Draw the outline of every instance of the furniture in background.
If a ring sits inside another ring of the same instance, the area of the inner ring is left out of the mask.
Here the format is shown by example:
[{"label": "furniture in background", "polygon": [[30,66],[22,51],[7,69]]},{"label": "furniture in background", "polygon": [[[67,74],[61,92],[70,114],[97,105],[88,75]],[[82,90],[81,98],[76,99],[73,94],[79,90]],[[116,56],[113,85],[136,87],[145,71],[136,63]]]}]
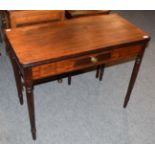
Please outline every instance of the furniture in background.
[{"label": "furniture in background", "polygon": [[111,14],[108,16],[95,16],[79,18],[72,20],[66,20],[61,22],[49,23],[42,25],[9,29],[5,30],[8,43],[11,50],[8,51],[12,62],[20,103],[23,104],[22,80],[23,78],[27,97],[27,102],[32,134],[33,139],[36,140],[35,108],[34,103],[33,89],[35,85],[44,81],[47,79],[56,79],[61,75],[65,76],[65,73],[68,77],[68,72],[72,74],[92,67],[96,67],[100,65],[107,65],[124,61],[135,59],[135,63],[124,102],[124,108],[127,106],[142,60],[144,52],[150,38],[147,33],[144,32],[123,18],[116,14]]},{"label": "furniture in background", "polygon": [[8,19],[9,23],[11,29],[12,28],[24,26],[38,24],[49,22],[58,21],[63,21],[65,16],[64,15],[64,11],[62,10],[18,10],[20,11],[14,10],[8,10],[7,12],[6,10],[6,15],[9,20]]},{"label": "furniture in background", "polygon": [[65,13],[67,18],[69,19],[81,17],[90,16],[104,15],[108,15],[110,12],[110,10],[66,10]]},{"label": "furniture in background", "polygon": [[[2,29],[11,28],[13,28],[23,26],[33,25],[38,24],[42,24],[48,22],[59,21],[63,21],[65,18],[65,12],[62,10],[0,10],[0,13],[2,25]],[[2,37],[0,34],[0,40],[2,43]]]},{"label": "furniture in background", "polygon": [[[2,20],[2,32],[5,29],[12,28],[10,29],[17,27],[26,26],[30,25],[43,24],[47,22],[62,21],[64,20],[65,16],[65,12],[62,10],[1,10],[0,13]],[[2,35],[1,37],[3,38]]]}]

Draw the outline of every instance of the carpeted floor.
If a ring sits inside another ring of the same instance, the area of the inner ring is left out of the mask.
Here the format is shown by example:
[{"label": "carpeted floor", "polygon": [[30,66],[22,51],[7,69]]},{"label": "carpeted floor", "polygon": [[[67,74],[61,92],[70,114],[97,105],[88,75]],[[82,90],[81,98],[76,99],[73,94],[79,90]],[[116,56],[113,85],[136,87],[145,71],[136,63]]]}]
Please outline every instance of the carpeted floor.
[{"label": "carpeted floor", "polygon": [[23,106],[20,106],[17,96],[15,84],[11,66],[8,57],[4,56],[3,47],[0,45],[3,55],[0,59],[0,143],[155,143],[155,37],[155,11],[116,11],[125,17],[151,34],[152,38],[151,42],[146,51],[138,78],[135,86],[127,109],[122,108],[124,98],[127,88],[133,65],[134,62],[130,62],[106,68],[103,82],[100,82],[95,79],[95,72],[91,72],[74,77],[71,86],[67,86],[67,82],[66,78],[61,85],[56,82],[47,83],[42,85],[35,86],[35,97],[37,136],[37,140],[33,141],[31,137],[25,94],[24,95],[25,102]]}]

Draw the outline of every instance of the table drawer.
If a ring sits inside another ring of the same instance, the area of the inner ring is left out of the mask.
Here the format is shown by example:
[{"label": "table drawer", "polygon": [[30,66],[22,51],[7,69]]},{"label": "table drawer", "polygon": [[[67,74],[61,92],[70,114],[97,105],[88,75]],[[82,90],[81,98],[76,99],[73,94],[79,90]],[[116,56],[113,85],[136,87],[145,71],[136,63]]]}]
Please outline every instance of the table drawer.
[{"label": "table drawer", "polygon": [[96,54],[87,56],[79,57],[81,58],[76,58],[74,63],[74,67],[77,68],[90,65],[98,64],[104,62],[108,60],[110,60],[111,56],[111,52],[110,51],[106,51],[108,52],[105,52],[101,54]]},{"label": "table drawer", "polygon": [[142,46],[138,45],[133,46],[125,47],[107,51],[105,51],[101,53],[96,54],[92,54],[84,56],[74,58],[57,62],[48,64],[41,65],[39,66],[33,67],[32,71],[33,79],[38,79],[54,75],[56,75],[72,71],[83,69],[88,68],[86,67],[96,66],[100,64],[104,64],[119,60],[136,56],[141,50]]},{"label": "table drawer", "polygon": [[104,54],[95,54],[79,57],[67,60],[57,62],[34,67],[33,66],[32,73],[34,79],[38,79],[49,76],[53,75],[57,75],[63,73],[69,72],[70,71],[82,69],[87,67],[92,66],[103,63],[110,60],[111,59],[111,55],[110,51],[106,52],[102,53]]}]

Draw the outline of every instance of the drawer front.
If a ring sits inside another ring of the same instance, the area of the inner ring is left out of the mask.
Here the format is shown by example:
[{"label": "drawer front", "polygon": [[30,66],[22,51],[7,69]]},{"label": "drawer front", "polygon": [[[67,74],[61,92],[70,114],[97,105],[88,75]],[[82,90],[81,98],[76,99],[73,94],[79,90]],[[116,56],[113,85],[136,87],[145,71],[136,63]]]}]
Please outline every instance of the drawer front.
[{"label": "drawer front", "polygon": [[84,66],[98,64],[104,62],[102,61],[110,60],[111,56],[111,54],[109,50],[108,52],[106,52],[102,54],[95,54],[97,55],[93,54],[95,55],[86,56],[81,58],[77,58],[74,64],[75,67],[79,67]]},{"label": "drawer front", "polygon": [[33,79],[39,79],[45,77],[51,76],[53,75],[57,75],[63,73],[64,73],[71,70],[72,69],[74,65],[73,66],[73,61],[65,60],[66,61],[56,62],[58,63],[53,63],[42,65],[35,67],[32,68],[32,73]]},{"label": "drawer front", "polygon": [[91,66],[93,66],[99,64],[104,63],[110,60],[111,58],[111,53],[109,52],[104,52],[104,54],[96,54],[85,56],[80,57],[67,60],[57,62],[34,67],[33,66],[32,73],[34,79],[39,79],[45,77],[47,77],[53,75],[57,75],[63,73],[64,73],[81,69]]},{"label": "drawer front", "polygon": [[96,66],[100,64],[104,64],[109,63],[116,61],[122,60],[123,59],[127,59],[133,57],[135,57],[141,50],[142,46],[138,45],[135,46],[120,48],[108,51],[104,51],[103,53],[95,54],[88,55],[75,58],[67,60],[57,62],[48,64],[41,65],[39,66],[33,67],[32,71],[33,79],[38,79],[54,75],[56,75],[72,71],[83,69],[88,68],[86,67]]},{"label": "drawer front", "polygon": [[17,11],[10,13],[10,18],[12,27],[16,27],[26,25],[35,24],[40,23],[53,21],[57,20],[61,20],[63,19],[63,15],[64,15],[63,11],[44,11],[36,10],[34,11]]}]

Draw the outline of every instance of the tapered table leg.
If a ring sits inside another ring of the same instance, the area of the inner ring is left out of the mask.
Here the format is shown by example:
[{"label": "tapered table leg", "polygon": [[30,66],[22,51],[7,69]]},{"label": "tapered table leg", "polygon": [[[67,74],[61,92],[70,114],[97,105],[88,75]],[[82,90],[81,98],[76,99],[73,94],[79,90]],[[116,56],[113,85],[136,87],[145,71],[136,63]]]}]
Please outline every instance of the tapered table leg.
[{"label": "tapered table leg", "polygon": [[134,67],[132,73],[129,84],[126,96],[124,102],[123,107],[126,108],[131,95],[131,93],[133,89],[137,76],[139,71],[143,56],[145,48],[145,46],[142,50],[142,51],[141,55],[138,55],[135,61]]},{"label": "tapered table leg", "polygon": [[23,93],[22,92],[23,88],[21,76],[19,72],[18,68],[14,60],[14,58],[10,58],[13,60],[11,60],[13,68],[15,78],[17,90],[19,99],[21,105],[23,105]]},{"label": "tapered table leg", "polygon": [[33,85],[30,74],[29,73],[29,72],[26,73],[25,82],[26,91],[27,101],[28,108],[30,123],[31,127],[31,131],[33,140],[36,140],[36,130],[35,119],[35,115],[34,102],[33,89]]},{"label": "tapered table leg", "polygon": [[100,70],[99,80],[102,81],[103,78],[105,65],[101,65]]}]

